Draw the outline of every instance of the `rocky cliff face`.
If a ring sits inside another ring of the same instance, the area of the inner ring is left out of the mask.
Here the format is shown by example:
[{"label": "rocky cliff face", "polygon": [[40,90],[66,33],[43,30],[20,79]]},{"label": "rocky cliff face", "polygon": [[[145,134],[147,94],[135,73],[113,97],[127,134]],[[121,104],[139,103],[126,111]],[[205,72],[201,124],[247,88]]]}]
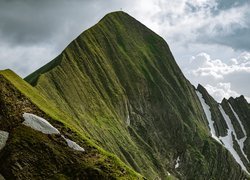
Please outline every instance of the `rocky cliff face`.
[{"label": "rocky cliff face", "polygon": [[225,147],[229,151],[236,161],[241,167],[243,170],[249,174],[250,166],[249,157],[249,130],[250,110],[250,106],[243,96],[241,96],[238,98],[223,99],[222,103],[217,103],[207,92],[205,88],[200,85],[197,87],[198,92],[198,96],[200,93],[200,97],[201,103],[203,100],[203,107],[205,111],[207,111],[206,115],[208,120],[209,127],[212,137]]},{"label": "rocky cliff face", "polygon": [[[226,179],[243,179],[247,177],[243,167],[238,164],[234,156],[220,140],[220,136],[224,137],[233,132],[227,129],[228,125],[217,103],[206,93],[200,91],[211,108],[211,115],[216,123],[212,137],[210,131],[208,118],[204,112],[200,97],[178,67],[167,44],[163,39],[130,16],[123,12],[116,12],[107,15],[97,24],[83,33],[76,39],[55,59],[26,78],[28,82],[34,86],[45,98],[51,100],[56,107],[71,117],[70,124],[78,129],[79,133],[94,139],[96,144],[113,153],[135,170],[151,180],[158,177],[165,179],[174,176],[181,179]],[[237,152],[241,151],[242,141],[244,146],[242,153],[238,155],[243,158],[249,154],[247,147],[247,141],[243,140],[245,133],[240,123],[235,123],[235,128],[238,133],[237,137],[239,141]],[[241,120],[248,134],[247,123],[247,114],[249,110],[242,110],[240,106],[249,107],[247,103],[243,104],[236,101],[232,105]],[[230,110],[230,105],[222,105],[226,112],[230,111],[231,117],[238,118]],[[247,168],[247,161],[246,157],[242,164]]]}]

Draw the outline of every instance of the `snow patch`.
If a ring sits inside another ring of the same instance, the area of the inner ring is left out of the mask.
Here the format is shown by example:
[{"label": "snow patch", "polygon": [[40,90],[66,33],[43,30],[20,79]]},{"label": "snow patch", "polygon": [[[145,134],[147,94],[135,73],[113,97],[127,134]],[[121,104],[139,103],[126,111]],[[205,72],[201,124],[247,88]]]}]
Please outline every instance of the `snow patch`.
[{"label": "snow patch", "polygon": [[225,147],[232,155],[236,161],[241,167],[243,170],[249,174],[249,173],[246,168],[240,157],[235,149],[234,150],[233,143],[233,138],[232,136],[234,135],[237,141],[237,139],[236,134],[234,130],[233,126],[230,119],[226,113],[225,112],[221,105],[219,105],[219,109],[228,127],[227,131],[227,135],[224,137],[219,137],[219,138],[223,143]]},{"label": "snow patch", "polygon": [[128,114],[126,122],[127,126],[130,126],[130,116]]},{"label": "snow patch", "polygon": [[175,169],[179,167],[180,163],[180,157],[178,156],[175,162],[176,164],[175,165]]},{"label": "snow patch", "polygon": [[213,122],[212,117],[209,105],[207,105],[202,95],[199,91],[196,91],[196,93],[201,103],[206,116],[208,121],[208,123],[210,130],[211,135],[213,139],[214,139],[221,144],[221,142],[217,136],[216,135],[216,134],[214,126],[214,120]]},{"label": "snow patch", "polygon": [[25,125],[34,129],[35,130],[39,131],[45,134],[59,134],[61,133],[46,120],[33,114],[28,113],[24,113],[23,116],[25,120],[23,123]]},{"label": "snow patch", "polygon": [[[23,116],[25,120],[23,123],[25,125],[34,129],[35,130],[39,131],[45,134],[60,134],[59,130],[58,130],[54,127],[46,120],[40,117],[33,114],[28,113],[24,113]],[[64,137],[63,135],[60,136],[66,141],[68,146],[73,149],[79,151],[85,151],[84,148],[83,148],[73,141]],[[0,146],[1,144],[1,130],[0,132]]]},{"label": "snow patch", "polygon": [[0,129],[0,150],[4,148],[8,139],[9,135],[9,133],[5,131],[1,131]]},{"label": "snow patch", "polygon": [[234,110],[230,103],[229,104],[229,105],[234,115],[239,123],[241,128],[244,135],[244,137],[240,139],[237,139],[237,141],[240,147],[242,153],[248,162],[249,162],[249,160],[243,149],[244,149],[244,143],[247,138],[247,134],[245,129],[240,119],[239,118],[239,117],[235,111]]},{"label": "snow patch", "polygon": [[62,138],[66,141],[68,146],[71,148],[75,150],[84,152],[85,150],[75,142],[71,140],[66,138],[62,135]]}]

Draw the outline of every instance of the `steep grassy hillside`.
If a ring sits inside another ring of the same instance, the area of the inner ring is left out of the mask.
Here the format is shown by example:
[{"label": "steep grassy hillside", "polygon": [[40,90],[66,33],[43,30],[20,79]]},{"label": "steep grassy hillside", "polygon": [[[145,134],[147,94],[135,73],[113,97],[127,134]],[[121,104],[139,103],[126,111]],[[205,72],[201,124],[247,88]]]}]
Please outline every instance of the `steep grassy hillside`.
[{"label": "steep grassy hillside", "polygon": [[98,145],[109,151],[114,153],[134,169],[150,179],[158,177],[165,178],[170,173],[177,177],[185,179],[201,179],[205,177],[209,179],[233,179],[242,178],[246,176],[228,151],[211,137],[204,112],[194,89],[184,76],[175,61],[166,42],[158,35],[124,12],[115,12],[107,15],[93,27],[85,31],[77,38],[54,60],[30,75],[25,79],[47,98],[54,102],[60,110],[72,116],[70,123],[77,125],[80,133],[87,137],[92,137]]},{"label": "steep grassy hillside", "polygon": [[[108,153],[80,134],[74,123],[70,123],[70,117],[55,108],[51,102],[45,99],[32,87],[10,70],[0,71],[0,146],[2,143],[2,132],[8,132],[9,134],[6,144],[0,151],[0,174],[6,179],[94,179],[142,179],[142,177],[129,168],[116,157]],[[31,113],[44,118],[60,131],[61,134],[44,134],[21,123],[24,121],[23,113]],[[84,152],[77,151],[69,147],[64,139],[61,135],[76,142],[84,148]]]}]

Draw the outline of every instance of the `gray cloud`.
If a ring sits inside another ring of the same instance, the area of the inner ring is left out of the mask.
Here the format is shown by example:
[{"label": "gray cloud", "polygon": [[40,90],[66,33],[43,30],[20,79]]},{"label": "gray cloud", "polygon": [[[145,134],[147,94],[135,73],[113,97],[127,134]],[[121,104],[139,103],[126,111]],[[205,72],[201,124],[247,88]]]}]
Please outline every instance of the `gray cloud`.
[{"label": "gray cloud", "polygon": [[108,12],[118,10],[122,7],[126,8],[126,4],[113,0],[110,1],[111,5],[103,1],[94,0],[92,1],[74,0],[70,1],[64,0],[44,0],[40,1],[28,0],[0,0],[0,50],[0,69],[10,68],[14,70],[23,77],[40,67],[54,58],[74,39],[84,30],[93,25]]},{"label": "gray cloud", "polygon": [[[45,37],[47,39],[53,35],[53,30],[54,26],[52,26],[55,19],[52,17],[49,18],[48,9],[44,8],[44,4],[42,4],[40,0],[38,3],[34,3],[34,1],[5,1],[1,3],[0,10],[0,20],[1,22],[0,27],[2,38],[10,43],[14,45],[19,44],[33,43],[34,44],[43,41]],[[48,3],[48,7],[54,6],[50,3]]]},{"label": "gray cloud", "polygon": [[186,64],[186,68],[184,72],[189,79],[196,85],[200,83],[207,87],[208,91],[220,102],[224,97],[228,98],[231,96],[238,96],[243,93],[250,101],[250,84],[247,83],[250,76],[250,53],[244,52],[237,57],[233,58],[226,63],[219,59],[212,59],[210,55],[206,53],[201,53],[197,55],[192,57],[188,63]]},{"label": "gray cloud", "polygon": [[216,36],[212,38],[205,42],[215,43],[225,45],[231,47],[236,50],[245,50],[249,51],[250,49],[250,39],[249,41],[250,33],[250,24],[249,27],[245,28],[241,28],[236,30],[232,33],[227,35],[221,36]]},{"label": "gray cloud", "polygon": [[[249,39],[250,35],[250,22],[246,22],[248,23],[243,26],[239,24],[235,23],[230,25],[231,26],[230,28],[231,32],[227,33],[224,31],[226,30],[219,26],[215,27],[214,27],[213,31],[217,33],[215,34],[209,34],[212,32],[206,32],[207,26],[202,27],[202,28],[197,30],[198,34],[196,41],[199,42],[206,44],[219,44],[227,46],[232,48],[237,51],[250,51],[250,43]],[[250,18],[250,12],[245,18],[246,20]]]},{"label": "gray cloud", "polygon": [[218,7],[216,7],[220,10],[223,10],[230,9],[230,8],[244,5],[248,3],[246,0],[218,0]]},{"label": "gray cloud", "polygon": [[70,1],[64,0],[44,0],[40,1],[28,0],[5,0],[0,2],[0,29],[1,39],[13,45],[29,45],[45,43],[55,43],[54,41],[63,37],[64,41],[76,36],[83,30],[92,25],[106,13],[114,9],[119,10],[116,8],[118,3],[114,1],[110,1],[112,5],[110,6],[107,2],[97,0],[89,1],[74,0]]}]

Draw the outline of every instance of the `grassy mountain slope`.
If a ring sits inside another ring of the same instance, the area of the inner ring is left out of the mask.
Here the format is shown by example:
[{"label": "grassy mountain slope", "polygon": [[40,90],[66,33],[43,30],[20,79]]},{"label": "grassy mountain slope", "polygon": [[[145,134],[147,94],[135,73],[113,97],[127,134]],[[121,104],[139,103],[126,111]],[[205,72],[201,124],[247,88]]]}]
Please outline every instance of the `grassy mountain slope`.
[{"label": "grassy mountain slope", "polygon": [[[137,171],[151,179],[158,177],[166,178],[169,172],[180,178],[195,178],[200,179],[204,177],[213,178],[229,178],[244,177],[245,175],[227,151],[219,144],[210,138],[205,116],[194,89],[184,76],[175,61],[166,42],[159,36],[147,28],[139,22],[124,12],[115,12],[105,16],[99,23],[84,32],[69,45],[54,61],[28,76],[25,80],[34,85],[36,89],[58,106],[61,110],[73,117],[71,122],[78,125],[79,131],[87,137],[93,137],[96,143],[109,151],[114,153]],[[176,167],[176,159],[180,159],[180,166]]]},{"label": "grassy mountain slope", "polygon": [[[129,168],[116,157],[97,146],[90,140],[80,134],[79,131],[73,123],[68,123],[71,117],[61,112],[54,107],[52,102],[47,100],[31,86],[10,70],[0,71],[0,130],[9,132],[9,137],[6,146],[0,152],[0,173],[7,179],[75,179],[79,178],[90,179],[113,179],[117,178],[126,179],[142,179],[142,177]],[[60,135],[47,135],[27,127],[22,124],[23,120],[22,113],[33,113],[48,120],[66,137],[77,142],[85,149],[85,152],[80,152],[70,149]]]}]

